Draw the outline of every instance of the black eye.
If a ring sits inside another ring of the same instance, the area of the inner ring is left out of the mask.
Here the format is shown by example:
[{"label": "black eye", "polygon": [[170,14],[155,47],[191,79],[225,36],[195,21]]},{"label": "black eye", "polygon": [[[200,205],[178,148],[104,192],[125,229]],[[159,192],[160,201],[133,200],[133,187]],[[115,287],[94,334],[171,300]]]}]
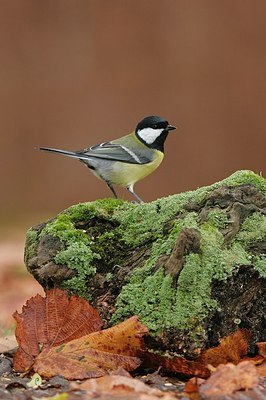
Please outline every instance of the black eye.
[{"label": "black eye", "polygon": [[153,127],[153,129],[158,129],[158,125],[156,123]]}]

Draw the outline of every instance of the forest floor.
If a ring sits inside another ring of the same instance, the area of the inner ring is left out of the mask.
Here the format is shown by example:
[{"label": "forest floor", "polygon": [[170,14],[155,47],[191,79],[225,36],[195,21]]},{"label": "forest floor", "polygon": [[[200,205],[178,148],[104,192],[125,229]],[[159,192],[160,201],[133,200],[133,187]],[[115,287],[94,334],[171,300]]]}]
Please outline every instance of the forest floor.
[{"label": "forest floor", "polygon": [[0,399],[13,400],[33,400],[37,399],[74,400],[96,399],[101,400],[154,400],[158,399],[167,400],[182,399],[199,400],[203,399],[214,400],[261,400],[266,399],[266,378],[260,376],[259,383],[249,390],[238,390],[232,394],[216,395],[212,393],[210,396],[201,395],[198,390],[202,380],[189,380],[189,377],[169,375],[164,374],[160,371],[137,370],[131,375],[123,370],[105,376],[101,378],[82,381],[69,381],[60,376],[49,379],[25,375],[14,372],[13,367],[13,361],[14,349],[17,345],[14,334],[15,322],[12,315],[16,310],[20,312],[25,301],[38,294],[44,295],[42,288],[27,271],[23,262],[24,238],[9,241],[1,241],[0,246],[0,376]]}]

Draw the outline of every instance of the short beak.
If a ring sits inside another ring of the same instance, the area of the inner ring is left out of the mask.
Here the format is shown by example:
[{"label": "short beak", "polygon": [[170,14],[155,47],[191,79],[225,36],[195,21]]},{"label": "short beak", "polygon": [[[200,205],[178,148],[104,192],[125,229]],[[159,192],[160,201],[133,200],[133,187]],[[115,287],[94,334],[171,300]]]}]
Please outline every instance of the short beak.
[{"label": "short beak", "polygon": [[169,125],[168,125],[166,129],[168,131],[174,130],[177,128],[175,126]]}]

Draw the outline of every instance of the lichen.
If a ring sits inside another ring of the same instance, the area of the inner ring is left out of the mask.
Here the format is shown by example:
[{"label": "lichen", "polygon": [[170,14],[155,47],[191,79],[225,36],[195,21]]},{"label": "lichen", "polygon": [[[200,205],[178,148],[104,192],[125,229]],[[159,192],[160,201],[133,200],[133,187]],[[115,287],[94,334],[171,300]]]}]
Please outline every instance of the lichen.
[{"label": "lichen", "polygon": [[73,222],[83,220],[89,220],[95,217],[99,217],[109,219],[116,212],[122,207],[123,209],[127,203],[119,199],[107,198],[109,199],[102,199],[92,202],[82,203],[72,206],[68,209],[63,212],[63,213],[67,214],[68,218]]},{"label": "lichen", "polygon": [[40,236],[42,237],[46,234],[59,238],[64,244],[69,245],[75,243],[80,243],[89,244],[90,240],[84,231],[75,228],[74,224],[69,217],[68,212],[63,212],[57,216],[57,218],[52,221],[48,223],[42,231]]},{"label": "lichen", "polygon": [[227,214],[225,211],[219,209],[215,210],[211,210],[208,214],[208,216],[207,220],[210,224],[219,229],[224,229],[228,226],[229,222]]},{"label": "lichen", "polygon": [[[97,238],[90,237],[85,230],[76,227],[75,224],[80,221],[89,221],[93,218],[98,217],[102,219],[111,219],[112,214],[120,207],[125,204],[122,200],[112,199],[103,199],[97,201],[77,204],[62,212],[53,220],[47,223],[39,236],[42,237],[47,234],[58,238],[64,245],[64,249],[58,252],[53,260],[56,265],[65,265],[77,273],[74,277],[64,282],[64,287],[70,291],[91,300],[91,294],[89,290],[88,279],[96,274],[96,267],[95,262],[101,259],[105,253],[104,244],[106,243],[110,244],[111,237],[115,240],[115,236],[114,232],[107,232]],[[29,235],[33,234],[29,230]]]},{"label": "lichen", "polygon": [[27,231],[26,237],[25,250],[24,258],[26,265],[30,259],[36,256],[36,253],[38,241],[38,235],[37,231],[31,228]]},{"label": "lichen", "polygon": [[227,178],[221,181],[206,187],[202,187],[195,190],[182,193],[159,199],[150,203],[137,206],[129,205],[120,209],[118,213],[114,213],[114,217],[121,225],[121,230],[123,230],[123,240],[127,243],[136,246],[152,240],[156,240],[162,234],[165,223],[170,220],[183,211],[184,205],[192,203],[202,203],[212,191],[223,186],[239,186],[245,184],[254,185],[257,189],[266,194],[266,179],[250,171],[243,170],[236,172]]},{"label": "lichen", "polygon": [[233,246],[229,249],[223,249],[223,238],[219,230],[208,223],[204,223],[199,229],[201,236],[201,250],[200,254],[190,254],[186,257],[186,261],[184,267],[179,276],[175,303],[173,307],[173,319],[172,324],[180,329],[188,329],[203,323],[209,312],[214,310],[217,306],[216,302],[211,298],[211,283],[214,279],[223,280],[227,279],[232,273],[233,269],[237,266],[242,264],[249,265],[250,261],[246,252],[241,246]]},{"label": "lichen", "polygon": [[106,280],[106,282],[111,282],[113,278],[114,274],[110,272],[108,273],[107,273],[105,278]]},{"label": "lichen", "polygon": [[95,275],[96,271],[93,261],[97,258],[99,258],[98,254],[93,253],[90,248],[82,242],[76,242],[70,244],[66,249],[61,251],[57,253],[54,259],[55,263],[59,265],[67,265],[70,269],[74,269],[77,273],[76,276],[68,280],[64,283],[64,287],[70,291],[76,293],[78,292],[80,296],[85,297],[88,299],[90,298],[90,294],[87,287],[87,279],[91,276]]},{"label": "lichen", "polygon": [[[188,214],[182,219],[176,220],[173,225],[171,232],[165,237],[161,234],[153,243],[150,256],[143,266],[134,270],[131,277],[130,282],[138,287],[139,283],[142,283],[144,279],[150,275],[156,263],[161,255],[166,255],[170,254],[179,234],[184,227],[193,228],[197,227],[197,221],[198,215],[192,212]],[[134,303],[134,296],[133,294],[132,302]],[[121,292],[121,299],[123,295]],[[116,318],[116,315],[113,317]],[[124,288],[126,289],[126,285]]]},{"label": "lichen", "polygon": [[266,254],[264,254],[260,256],[255,256],[252,261],[252,263],[256,269],[262,277],[266,278]]},{"label": "lichen", "polygon": [[259,212],[255,212],[244,220],[240,230],[235,236],[234,241],[243,245],[247,248],[261,241],[266,239],[266,216]]},{"label": "lichen", "polygon": [[[116,312],[113,317],[113,323],[135,313],[145,322],[151,333],[157,334],[165,327],[183,329],[189,329],[203,323],[204,319],[217,305],[215,301],[211,299],[211,283],[213,279],[225,280],[232,272],[234,267],[241,264],[250,265],[248,254],[240,244],[235,244],[229,249],[223,247],[223,236],[218,228],[208,222],[201,224],[197,221],[198,215],[192,212],[183,219],[177,220],[171,233],[165,241],[161,240],[154,243],[151,257],[143,267],[134,271],[129,283],[123,287],[117,299],[116,306]],[[201,238],[200,254],[189,254],[186,258],[184,266],[179,277],[176,290],[172,288],[170,281],[167,286],[163,285],[164,279],[170,278],[160,269],[160,282],[158,282],[158,273],[150,275],[153,267],[161,254],[167,254],[172,248],[180,231],[183,227],[196,228],[200,232]],[[154,281],[161,288],[160,296],[163,300],[166,296],[168,300],[163,308],[158,299],[158,293],[153,286]],[[146,300],[153,305],[154,312],[151,313],[150,306],[145,307]],[[159,314],[158,309],[163,311]],[[158,315],[163,316],[161,320]]]},{"label": "lichen", "polygon": [[169,322],[171,315],[171,306],[174,295],[174,290],[172,286],[172,280],[171,276],[165,276],[163,268],[159,268],[154,274],[146,277],[143,282],[141,280],[137,283],[129,283],[121,296],[119,296],[119,301],[117,305],[117,311],[113,319],[113,322],[126,318],[133,314],[138,315],[143,323],[154,332],[159,332],[163,329],[170,327]]},{"label": "lichen", "polygon": [[[248,252],[251,247],[263,241],[266,241],[266,216],[259,212],[255,212],[244,220],[240,230],[235,236],[234,243],[239,244]],[[249,255],[250,260],[261,276],[266,277],[266,254],[261,254],[260,256],[256,255]]]}]

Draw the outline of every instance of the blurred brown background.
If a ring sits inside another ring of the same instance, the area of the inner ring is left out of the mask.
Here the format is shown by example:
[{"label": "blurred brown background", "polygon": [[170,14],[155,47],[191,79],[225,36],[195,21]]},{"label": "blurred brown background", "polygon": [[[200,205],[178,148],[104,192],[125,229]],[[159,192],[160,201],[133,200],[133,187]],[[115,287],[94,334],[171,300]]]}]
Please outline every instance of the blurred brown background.
[{"label": "blurred brown background", "polygon": [[4,217],[31,214],[54,213],[74,203],[109,196],[109,190],[76,161],[35,151],[33,147],[41,145],[70,149],[77,149],[128,133],[143,116],[151,114],[163,115],[180,128],[168,138],[165,162],[157,172],[137,185],[137,191],[147,200],[208,184],[225,177],[238,169],[252,169],[258,172],[265,168],[266,120],[266,2],[237,0],[164,0],[44,0],[1,0],[0,5],[0,29],[1,51],[0,76],[1,81],[0,102],[2,192],[0,199],[0,210]]},{"label": "blurred brown background", "polygon": [[[75,203],[110,196],[107,187],[76,161],[62,157],[38,152],[34,148],[39,145],[69,149],[78,149],[128,133],[142,117],[151,114],[161,115],[180,128],[169,136],[166,146],[166,157],[162,166],[152,175],[136,186],[137,193],[147,201],[178,192],[210,184],[227,176],[239,169],[251,169],[265,174],[266,116],[266,0],[44,0],[0,0],[0,108],[1,180],[0,211],[2,239],[18,237],[23,245],[25,229]],[[118,190],[124,199],[132,199],[125,191]],[[13,226],[21,227],[17,237]]]}]

